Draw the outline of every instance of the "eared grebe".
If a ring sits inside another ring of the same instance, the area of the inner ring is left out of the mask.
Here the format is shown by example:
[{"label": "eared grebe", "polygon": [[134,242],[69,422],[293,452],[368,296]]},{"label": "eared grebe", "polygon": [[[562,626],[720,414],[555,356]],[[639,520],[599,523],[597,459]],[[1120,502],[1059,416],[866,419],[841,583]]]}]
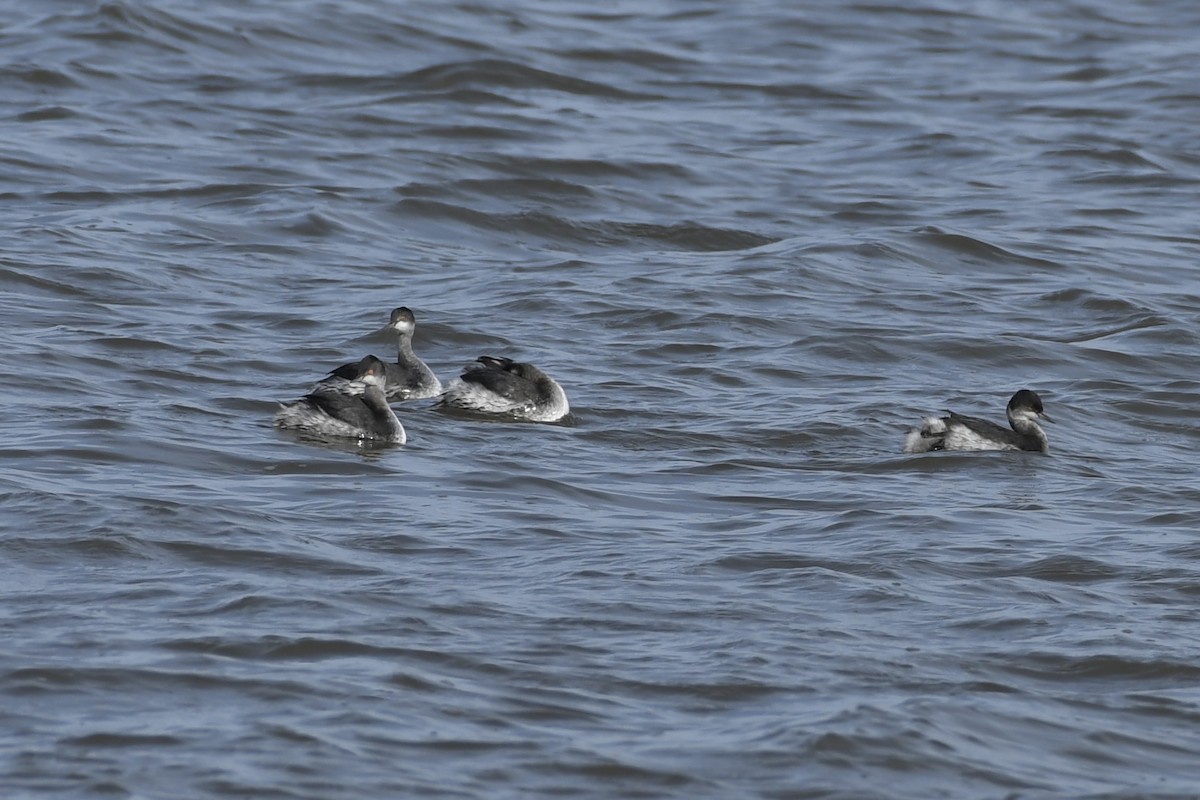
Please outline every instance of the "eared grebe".
[{"label": "eared grebe", "polygon": [[569,404],[565,393],[559,384],[533,365],[515,362],[511,359],[482,356],[467,366],[460,377],[450,382],[438,403],[438,407],[481,413],[503,415],[522,420],[537,422],[553,422],[561,419],[569,413]]},{"label": "eared grebe", "polygon": [[1053,422],[1044,412],[1041,400],[1034,391],[1023,389],[1014,394],[1007,405],[1006,414],[1012,431],[992,422],[948,412],[949,417],[925,417],[920,428],[911,430],[906,437],[903,450],[909,453],[919,453],[942,450],[1018,450],[1048,452],[1048,438],[1037,422],[1038,418]]},{"label": "eared grebe", "polygon": [[401,444],[406,442],[406,434],[397,417],[388,404],[385,394],[386,379],[384,362],[370,354],[354,365],[353,378],[340,384],[320,384],[307,396],[283,406],[275,415],[274,422],[279,428],[297,429],[314,434],[391,442]]},{"label": "eared grebe", "polygon": [[[413,351],[412,342],[416,324],[413,312],[405,306],[393,310],[387,327],[399,334],[397,363],[385,363],[387,384],[386,395],[390,400],[408,400],[435,397],[442,392],[442,384],[433,372]],[[353,380],[359,365],[354,363],[343,365],[332,371],[321,383],[337,386],[340,382]]]}]

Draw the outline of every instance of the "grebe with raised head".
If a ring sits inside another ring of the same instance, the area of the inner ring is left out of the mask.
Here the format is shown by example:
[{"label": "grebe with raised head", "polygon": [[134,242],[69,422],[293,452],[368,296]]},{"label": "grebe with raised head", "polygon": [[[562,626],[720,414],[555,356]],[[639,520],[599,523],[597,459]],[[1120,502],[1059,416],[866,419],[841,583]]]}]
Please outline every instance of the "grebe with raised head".
[{"label": "grebe with raised head", "polygon": [[933,451],[1021,450],[1048,453],[1048,439],[1037,419],[1053,422],[1045,413],[1041,399],[1034,391],[1023,389],[1014,394],[1007,405],[1006,414],[1011,430],[986,420],[960,415],[950,411],[946,417],[926,417],[919,428],[914,428],[907,434],[903,448],[906,453],[920,453]]},{"label": "grebe with raised head", "polygon": [[[429,398],[439,395],[444,387],[433,372],[415,353],[412,344],[416,325],[414,313],[408,307],[400,307],[392,310],[387,328],[397,333],[399,337],[396,363],[385,363],[387,384],[386,395],[389,400],[398,401]],[[353,380],[359,364],[347,363],[333,370],[321,383],[333,385]]]}]

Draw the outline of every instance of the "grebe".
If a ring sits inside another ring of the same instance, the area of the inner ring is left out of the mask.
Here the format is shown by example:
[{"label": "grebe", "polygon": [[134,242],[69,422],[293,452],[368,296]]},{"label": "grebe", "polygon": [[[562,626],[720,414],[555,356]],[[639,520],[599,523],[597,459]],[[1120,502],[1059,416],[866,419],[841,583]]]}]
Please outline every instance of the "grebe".
[{"label": "grebe", "polygon": [[370,354],[354,365],[353,378],[340,384],[320,384],[308,395],[285,405],[275,414],[274,423],[277,427],[298,430],[321,435],[375,440],[403,444],[406,440],[405,430],[388,404],[385,394],[386,380],[385,363]]},{"label": "grebe", "polygon": [[1045,414],[1040,397],[1032,390],[1022,389],[1014,394],[1007,405],[1006,414],[1012,431],[989,421],[960,415],[950,411],[945,418],[927,417],[923,419],[921,427],[911,430],[906,437],[903,450],[908,453],[919,453],[942,450],[1018,450],[1048,452],[1048,438],[1036,420],[1053,421]]},{"label": "grebe", "polygon": [[[397,401],[430,398],[439,395],[443,388],[440,381],[429,367],[414,353],[412,345],[416,324],[413,312],[405,306],[393,310],[387,327],[399,335],[397,363],[385,363],[387,384],[386,395],[389,400]],[[330,372],[329,376],[322,380],[322,384],[336,385],[343,381],[353,380],[359,365],[354,363],[345,364]]]},{"label": "grebe", "polygon": [[537,422],[552,422],[560,420],[569,413],[569,405],[565,392],[559,384],[535,366],[505,358],[481,356],[475,362],[467,366],[460,377],[450,382],[436,407],[489,414],[502,415],[521,420]]}]

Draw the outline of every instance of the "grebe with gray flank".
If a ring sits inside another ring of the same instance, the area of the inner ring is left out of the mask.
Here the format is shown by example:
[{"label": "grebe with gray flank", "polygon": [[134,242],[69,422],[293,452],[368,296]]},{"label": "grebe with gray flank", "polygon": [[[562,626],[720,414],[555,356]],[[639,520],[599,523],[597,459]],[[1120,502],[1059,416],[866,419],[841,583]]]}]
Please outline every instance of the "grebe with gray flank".
[{"label": "grebe with gray flank", "polygon": [[340,384],[320,384],[308,395],[285,405],[275,414],[274,423],[277,427],[298,430],[318,435],[364,439],[403,444],[406,440],[405,431],[385,397],[386,377],[385,362],[369,354],[356,364],[353,378]]},{"label": "grebe with gray flank", "polygon": [[912,429],[906,436],[903,451],[909,453],[936,451],[1021,450],[1048,453],[1048,438],[1036,420],[1053,421],[1045,414],[1040,396],[1028,389],[1022,389],[1014,394],[1007,405],[1006,412],[1011,430],[986,420],[960,415],[950,411],[946,417],[925,417],[920,428]]},{"label": "grebe with gray flank", "polygon": [[[414,352],[412,343],[416,325],[414,313],[408,307],[400,307],[392,310],[387,328],[399,335],[397,359],[395,363],[385,363],[386,375],[386,395],[389,400],[398,401],[429,398],[439,395],[444,387],[433,372]],[[336,368],[320,383],[336,385],[343,381],[352,381],[359,365],[353,362]]]},{"label": "grebe with gray flank", "polygon": [[479,413],[508,416],[515,419],[537,422],[556,422],[569,414],[569,405],[565,392],[557,382],[533,365],[485,355],[466,367],[461,376],[450,382],[436,407]]}]

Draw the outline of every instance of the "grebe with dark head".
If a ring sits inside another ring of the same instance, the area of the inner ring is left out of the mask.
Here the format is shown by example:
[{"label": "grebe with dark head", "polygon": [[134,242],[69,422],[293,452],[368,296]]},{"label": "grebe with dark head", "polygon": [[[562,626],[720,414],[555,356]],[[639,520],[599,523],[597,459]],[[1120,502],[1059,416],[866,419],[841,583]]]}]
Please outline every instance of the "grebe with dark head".
[{"label": "grebe with dark head", "polygon": [[385,397],[386,377],[385,362],[370,354],[354,365],[353,378],[338,384],[320,384],[308,395],[285,405],[275,414],[274,423],[277,427],[298,430],[319,435],[373,440],[403,444],[406,440],[405,431]]},{"label": "grebe with dark head", "polygon": [[1048,453],[1048,439],[1037,420],[1053,421],[1045,414],[1040,396],[1028,389],[1022,389],[1014,394],[1007,405],[1006,414],[1011,430],[986,420],[960,415],[950,411],[946,417],[925,417],[920,428],[915,428],[907,434],[903,449],[906,453],[919,453],[935,451],[1021,450]]},{"label": "grebe with dark head", "polygon": [[[435,397],[442,392],[442,384],[433,372],[415,353],[412,344],[416,325],[414,313],[408,307],[400,307],[392,310],[387,328],[397,333],[399,337],[396,363],[385,363],[387,384],[386,395],[391,401],[400,401]],[[321,383],[335,385],[340,382],[353,380],[358,364],[350,363],[337,367]]]}]

